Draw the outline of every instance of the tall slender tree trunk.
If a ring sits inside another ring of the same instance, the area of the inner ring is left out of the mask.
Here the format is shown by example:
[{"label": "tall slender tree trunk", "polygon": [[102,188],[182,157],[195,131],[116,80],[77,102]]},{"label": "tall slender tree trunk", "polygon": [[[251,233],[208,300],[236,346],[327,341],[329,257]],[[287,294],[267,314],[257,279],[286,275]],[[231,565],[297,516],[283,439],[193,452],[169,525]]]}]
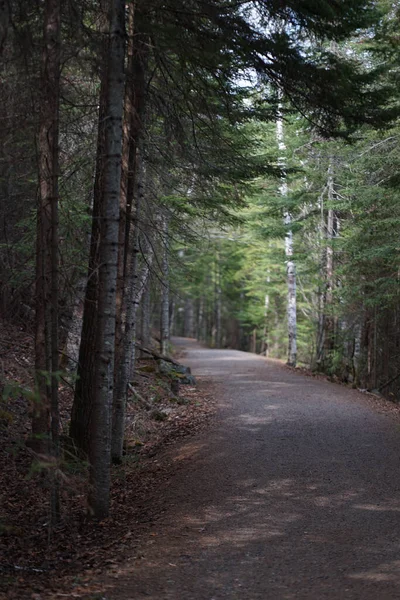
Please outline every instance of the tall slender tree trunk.
[{"label": "tall slender tree trunk", "polygon": [[127,73],[124,108],[123,135],[122,166],[121,186],[118,267],[116,318],[116,351],[119,360],[122,349],[125,324],[124,320],[126,300],[123,295],[127,287],[125,283],[131,251],[131,237],[130,232],[132,225],[131,212],[135,201],[135,192],[138,188],[135,180],[138,169],[137,164],[140,141],[143,135],[146,98],[145,91],[146,85],[145,76],[147,49],[140,34],[135,27],[135,14],[137,1],[133,0],[128,6],[128,20]]},{"label": "tall slender tree trunk", "polygon": [[0,56],[1,54],[7,38],[8,31],[10,24],[10,3],[6,0],[0,0]]},{"label": "tall slender tree trunk", "polygon": [[170,329],[170,337],[174,335],[175,330],[176,310],[176,299],[173,295],[170,301],[170,313],[169,317]]},{"label": "tall slender tree trunk", "polygon": [[269,296],[267,293],[265,297],[264,316],[264,323],[262,337],[261,341],[260,354],[263,355],[267,356],[268,354],[268,318],[269,300]]},{"label": "tall slender tree trunk", "polygon": [[190,297],[186,297],[185,301],[184,310],[184,322],[185,336],[190,338],[194,337],[194,312],[193,301]]},{"label": "tall slender tree trunk", "polygon": [[197,329],[196,336],[198,341],[203,341],[204,339],[204,335],[203,331],[204,327],[204,296],[202,295],[199,299],[198,310]]},{"label": "tall slender tree trunk", "polygon": [[318,199],[318,205],[320,209],[320,220],[318,230],[318,240],[321,248],[320,269],[320,281],[318,287],[317,299],[318,313],[317,331],[316,346],[316,366],[320,371],[323,367],[325,342],[324,338],[325,334],[325,306],[326,292],[325,277],[326,255],[326,230],[325,217],[324,196],[326,192],[326,187],[325,185]]},{"label": "tall slender tree trunk", "polygon": [[334,189],[333,168],[331,160],[328,170],[328,180],[327,184],[328,192],[328,202],[329,202],[326,227],[326,255],[325,278],[326,284],[324,314],[324,358],[323,363],[327,366],[330,362],[331,355],[334,348],[334,330],[333,301],[334,279],[334,257],[333,240],[335,236],[335,214],[332,204],[334,200]]},{"label": "tall slender tree trunk", "polygon": [[251,352],[255,354],[257,353],[257,328],[254,328],[252,332],[251,339]]},{"label": "tall slender tree trunk", "polygon": [[161,353],[166,355],[169,351],[170,335],[170,319],[169,315],[170,303],[169,261],[169,220],[167,215],[162,215],[162,259],[161,263],[162,275],[161,306]]},{"label": "tall slender tree trunk", "polygon": [[122,125],[124,86],[124,18],[125,4],[124,0],[110,0],[109,53],[107,69],[108,92],[107,96],[103,207],[101,222],[99,253],[99,288],[96,325],[95,365],[94,380],[95,399],[92,412],[89,450],[90,472],[90,487],[88,500],[89,510],[94,517],[100,519],[106,517],[109,511],[110,491],[111,425],[114,374],[116,299],[116,291],[118,260],[119,200],[121,180]]},{"label": "tall slender tree trunk", "polygon": [[148,277],[143,293],[142,302],[141,330],[141,344],[145,347],[149,347],[150,343],[150,337],[151,309],[151,293],[150,278]]},{"label": "tall slender tree trunk", "polygon": [[221,274],[220,255],[218,249],[216,253],[215,268],[215,295],[214,300],[215,304],[214,308],[215,330],[214,338],[215,336],[214,345],[217,349],[222,347],[222,299],[221,278]]},{"label": "tall slender tree trunk", "polygon": [[[263,333],[261,342],[261,346],[260,353],[263,355],[268,356],[269,340],[268,342],[269,326],[269,313],[270,297],[268,291],[265,296],[264,309],[264,322]],[[270,275],[268,270],[267,278],[266,280],[267,286],[267,290],[270,283]]]},{"label": "tall slender tree trunk", "polygon": [[[147,50],[135,26],[136,1],[129,4],[128,17],[128,53],[123,136],[122,169],[120,204],[120,217],[116,317],[116,346],[117,368],[115,372],[115,383],[113,403],[113,420],[111,453],[113,462],[118,463],[122,458],[128,385],[133,364],[136,338],[138,302],[137,298],[138,280],[140,225],[144,191],[144,171],[143,138],[144,118],[146,99],[145,65]],[[135,215],[131,218],[133,206],[135,206]]]},{"label": "tall slender tree trunk", "polygon": [[[60,0],[46,0],[44,19],[42,74],[43,97],[41,102],[40,125],[38,138],[39,180],[39,189],[37,229],[36,290],[35,368],[36,372],[38,401],[35,407],[32,424],[32,439],[34,448],[39,451],[50,451],[57,459],[59,452],[58,364],[58,236],[58,210],[59,194],[58,189],[59,167],[59,109],[60,87],[60,42],[61,44]],[[58,482],[54,479],[52,497],[52,518],[55,522],[59,517]],[[46,373],[51,375],[50,386],[46,380]],[[49,447],[49,433],[51,442]]]},{"label": "tall slender tree trunk", "polygon": [[[296,266],[293,260],[293,235],[290,226],[292,219],[290,212],[286,212],[284,219],[285,224],[287,227],[287,231],[285,239],[285,249],[287,269],[287,284],[288,288],[287,299],[288,344],[287,364],[291,366],[296,366],[297,356],[297,316],[296,275]],[[284,135],[283,120],[280,114],[276,124],[276,131],[278,148],[281,153],[279,160],[280,165],[283,170],[282,182],[280,188],[280,192],[284,198],[288,195],[288,190],[285,171],[286,165],[286,147],[284,139]]]},{"label": "tall slender tree trunk", "polygon": [[95,367],[96,322],[98,308],[99,256],[101,220],[104,209],[104,184],[106,153],[106,134],[109,80],[107,70],[110,42],[108,34],[109,23],[108,8],[110,0],[102,0],[101,5],[102,12],[101,25],[101,31],[103,38],[101,63],[102,67],[101,74],[96,159],[95,177],[93,194],[92,225],[90,243],[88,272],[84,303],[78,365],[73,406],[71,414],[70,435],[77,448],[86,457],[89,452],[90,425],[95,397],[94,377]]},{"label": "tall slender tree trunk", "polygon": [[134,349],[136,340],[137,318],[137,310],[147,281],[149,270],[149,256],[140,274],[139,272],[140,232],[139,225],[143,201],[143,154],[141,150],[137,160],[138,171],[136,177],[136,203],[134,217],[134,224],[131,243],[131,254],[125,279],[124,301],[125,325],[123,334],[120,344],[120,351],[115,376],[115,384],[113,408],[112,461],[116,463],[122,460],[124,436],[127,393],[134,357]]}]

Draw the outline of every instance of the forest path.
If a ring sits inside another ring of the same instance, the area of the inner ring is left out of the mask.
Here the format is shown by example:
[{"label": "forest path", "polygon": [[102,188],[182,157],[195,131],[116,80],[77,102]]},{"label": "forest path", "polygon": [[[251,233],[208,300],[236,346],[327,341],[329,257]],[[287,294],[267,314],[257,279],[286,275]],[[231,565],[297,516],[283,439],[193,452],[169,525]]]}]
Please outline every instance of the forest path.
[{"label": "forest path", "polygon": [[208,430],[172,449],[174,460],[181,465],[162,492],[165,514],[141,548],[142,558],[129,560],[105,596],[113,600],[242,600],[325,599],[378,600],[400,599],[400,430],[398,417],[383,414],[363,395],[344,387],[295,373],[276,362],[238,351],[206,349],[189,340],[176,339],[176,343],[187,351],[184,363],[190,365],[195,375],[215,382],[219,406],[216,421]]}]

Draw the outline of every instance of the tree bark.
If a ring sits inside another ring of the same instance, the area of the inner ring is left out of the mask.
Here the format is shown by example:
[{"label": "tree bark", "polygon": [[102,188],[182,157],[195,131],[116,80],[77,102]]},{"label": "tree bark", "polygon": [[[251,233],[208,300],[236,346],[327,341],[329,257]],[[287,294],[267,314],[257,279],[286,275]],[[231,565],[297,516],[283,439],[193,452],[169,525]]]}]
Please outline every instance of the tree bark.
[{"label": "tree bark", "polygon": [[145,101],[145,75],[144,62],[146,53],[140,40],[140,36],[135,29],[135,22],[136,0],[129,3],[127,28],[128,34],[127,57],[127,72],[124,107],[122,158],[120,205],[119,243],[116,314],[116,351],[119,358],[124,332],[124,292],[126,288],[125,282],[130,256],[130,232],[132,225],[131,215],[135,192],[135,180],[137,169],[136,163],[140,136],[143,128],[143,116]]},{"label": "tree bark", "polygon": [[148,278],[143,292],[142,301],[141,329],[141,333],[140,337],[141,341],[141,345],[147,347],[150,345],[151,315],[151,294],[150,279]]},{"label": "tree bark", "polygon": [[135,219],[132,240],[132,253],[129,263],[129,268],[125,278],[125,286],[124,297],[126,301],[125,315],[125,326],[121,344],[121,351],[118,358],[118,365],[115,376],[116,385],[115,386],[113,408],[113,427],[111,455],[113,463],[118,463],[122,460],[124,438],[126,406],[128,386],[134,361],[137,323],[137,311],[148,279],[151,257],[147,256],[144,266],[139,273],[140,234],[139,223],[140,221],[144,194],[143,189],[143,152],[141,151],[137,161],[138,169],[137,177],[136,196]]},{"label": "tree bark", "polygon": [[[268,292],[265,296],[264,315],[264,322],[262,338],[261,343],[260,354],[263,355],[268,356],[268,336],[269,314],[269,296]],[[271,283],[270,282],[270,278],[268,275],[267,280],[267,284]]]},{"label": "tree bark", "polygon": [[[58,189],[59,167],[59,109],[60,87],[60,0],[46,0],[44,17],[42,73],[43,96],[41,102],[40,125],[38,139],[38,153],[39,189],[37,230],[36,287],[35,363],[37,387],[37,402],[32,422],[32,442],[35,450],[45,452],[49,450],[57,458],[59,454],[58,364],[58,210],[59,194]],[[53,481],[52,514],[53,522],[58,520],[60,511],[57,484]],[[45,375],[51,374],[50,386]],[[49,447],[49,433],[51,442]]]},{"label": "tree bark", "polygon": [[124,18],[125,4],[124,0],[111,0],[109,22],[109,52],[107,70],[108,89],[106,111],[105,144],[104,186],[99,249],[99,285],[97,306],[94,385],[95,395],[91,422],[89,451],[90,473],[90,486],[88,499],[89,513],[98,519],[106,518],[109,512],[110,492],[111,426],[114,373],[115,343],[116,291],[118,261],[119,199],[121,180],[122,126],[124,87]]},{"label": "tree bark", "polygon": [[10,23],[10,15],[9,4],[8,0],[0,0],[0,56],[2,52],[7,39],[8,30]]},{"label": "tree bark", "polygon": [[101,74],[97,141],[95,177],[93,195],[92,223],[87,281],[85,294],[77,376],[74,398],[71,415],[70,435],[77,448],[83,456],[87,457],[89,450],[90,426],[93,406],[95,401],[94,373],[95,369],[96,319],[98,307],[99,258],[100,232],[101,219],[104,209],[104,183],[106,152],[106,135],[108,92],[109,83],[107,69],[110,40],[108,34],[108,8],[109,0],[102,0],[102,14],[101,31],[104,41],[102,45],[102,67]]},{"label": "tree bark", "polygon": [[198,307],[197,329],[196,333],[196,337],[198,341],[203,341],[204,339],[204,297],[200,295]]},{"label": "tree bark", "polygon": [[[293,235],[290,226],[292,218],[288,211],[284,217],[285,224],[288,228],[285,239],[285,248],[287,271],[287,284],[288,288],[287,299],[288,344],[287,364],[290,366],[296,366],[297,358],[297,316],[296,279],[296,266],[293,260]],[[284,139],[283,118],[279,115],[276,126],[276,131],[278,148],[281,153],[279,160],[280,165],[283,170],[282,182],[280,188],[281,195],[285,198],[288,194],[288,190],[285,171],[286,165],[286,147]]]},{"label": "tree bark", "polygon": [[169,299],[170,292],[169,273],[169,220],[166,214],[162,216],[162,263],[161,261],[162,277],[161,304],[161,353],[167,355],[169,352],[170,332]]},{"label": "tree bark", "polygon": [[324,315],[323,321],[324,325],[323,340],[324,338],[324,349],[323,364],[325,367],[329,365],[334,345],[334,330],[333,301],[334,279],[334,259],[333,240],[335,236],[335,214],[332,204],[334,200],[334,189],[333,168],[331,160],[328,170],[328,180],[327,184],[328,192],[328,200],[329,204],[328,209],[326,229],[326,255],[325,278],[325,292]]},{"label": "tree bark", "polygon": [[214,345],[217,349],[222,347],[222,299],[221,278],[220,257],[218,249],[216,254],[215,271],[215,305],[214,309],[215,313],[215,340]]}]

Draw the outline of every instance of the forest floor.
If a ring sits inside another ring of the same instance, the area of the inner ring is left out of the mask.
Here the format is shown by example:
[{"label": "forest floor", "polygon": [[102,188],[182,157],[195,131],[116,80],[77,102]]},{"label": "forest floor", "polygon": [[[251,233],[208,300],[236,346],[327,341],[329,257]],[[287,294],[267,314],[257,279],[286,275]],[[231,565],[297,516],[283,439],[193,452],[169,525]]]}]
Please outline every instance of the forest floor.
[{"label": "forest floor", "polygon": [[[121,562],[127,553],[138,555],[141,538],[163,514],[164,507],[159,505],[160,490],[166,485],[177,467],[165,451],[184,438],[204,429],[216,409],[211,389],[206,385],[181,385],[178,397],[171,393],[171,380],[157,369],[157,361],[148,356],[140,360],[134,387],[139,396],[132,395],[128,406],[125,457],[122,465],[113,467],[112,517],[97,525],[86,520],[86,499],[87,464],[66,451],[62,463],[62,522],[52,531],[49,522],[49,496],[45,465],[34,467],[33,454],[25,445],[30,429],[30,390],[32,386],[33,358],[33,336],[23,328],[0,321],[0,357],[2,392],[0,398],[0,597],[14,600],[52,598],[101,598],[101,586],[91,581]],[[73,398],[70,376],[66,372],[60,388],[60,408],[63,434],[67,435],[70,410]]]}]

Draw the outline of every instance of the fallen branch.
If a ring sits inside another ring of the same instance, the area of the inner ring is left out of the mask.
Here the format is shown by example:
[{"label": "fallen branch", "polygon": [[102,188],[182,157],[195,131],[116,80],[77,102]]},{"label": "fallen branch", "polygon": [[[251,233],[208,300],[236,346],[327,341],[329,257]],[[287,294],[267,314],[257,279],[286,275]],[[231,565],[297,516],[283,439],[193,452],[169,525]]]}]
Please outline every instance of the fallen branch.
[{"label": "fallen branch", "polygon": [[142,404],[149,410],[153,408],[153,405],[148,402],[140,393],[135,390],[134,386],[129,383],[128,384],[128,388],[129,390],[141,403]]},{"label": "fallen branch", "polygon": [[167,362],[169,362],[175,365],[180,366],[180,363],[169,357],[165,355],[157,353],[157,352],[144,347],[137,343],[135,343],[135,347],[147,354],[151,355],[158,360],[163,360]]},{"label": "fallen branch", "polygon": [[400,372],[398,373],[388,381],[379,387],[378,390],[379,392],[388,386],[395,381],[400,377]]}]

